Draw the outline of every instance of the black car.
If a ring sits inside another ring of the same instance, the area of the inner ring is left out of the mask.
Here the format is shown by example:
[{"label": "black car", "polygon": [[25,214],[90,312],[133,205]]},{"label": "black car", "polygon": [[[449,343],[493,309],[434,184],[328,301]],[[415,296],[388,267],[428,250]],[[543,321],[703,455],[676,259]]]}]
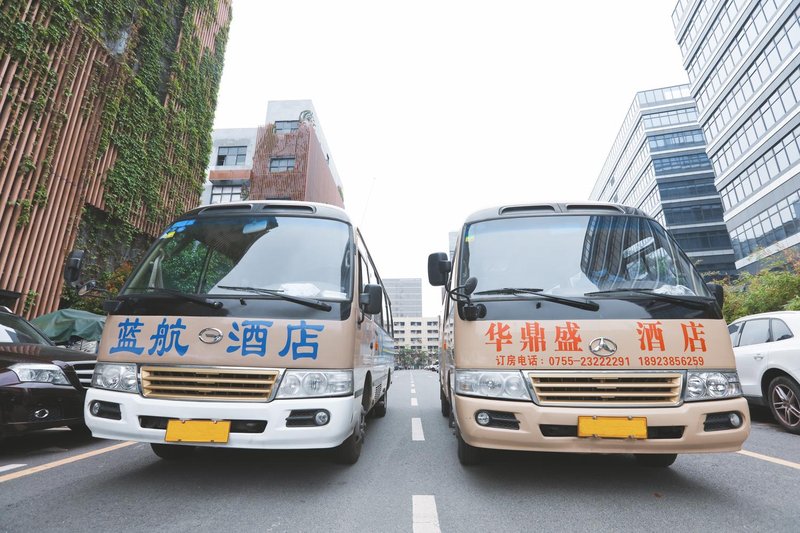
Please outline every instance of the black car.
[{"label": "black car", "polygon": [[56,347],[45,335],[23,318],[14,314],[6,308],[0,306],[0,439],[29,431],[62,426],[67,426],[76,431],[86,432],[83,414],[83,404],[86,388],[90,386],[95,361],[93,356],[85,353]]}]

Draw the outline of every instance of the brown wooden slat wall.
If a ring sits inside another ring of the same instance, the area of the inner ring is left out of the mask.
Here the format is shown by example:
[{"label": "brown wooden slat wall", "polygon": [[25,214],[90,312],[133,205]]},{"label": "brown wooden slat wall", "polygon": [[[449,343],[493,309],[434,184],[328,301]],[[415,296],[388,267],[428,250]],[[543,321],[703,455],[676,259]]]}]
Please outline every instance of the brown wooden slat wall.
[{"label": "brown wooden slat wall", "polygon": [[[0,155],[8,154],[0,163],[0,288],[23,293],[14,310],[23,312],[25,296],[29,291],[37,292],[36,306],[25,314],[35,316],[57,309],[62,287],[62,271],[66,255],[74,244],[83,206],[87,204],[103,209],[104,181],[116,158],[116,150],[112,144],[103,156],[97,156],[107,91],[90,91],[90,85],[99,81],[102,87],[109,87],[119,75],[119,67],[103,47],[76,23],[67,41],[45,51],[50,59],[49,67],[57,73],[57,81],[51,94],[54,98],[47,111],[37,117],[32,106],[33,95],[40,93],[45,81],[36,71],[24,79],[19,79],[27,66],[18,64],[10,55],[0,58]],[[217,32],[228,23],[230,0],[220,0],[217,13],[197,15],[195,22],[204,50],[213,49]],[[181,180],[180,189],[167,182],[161,190],[162,200],[169,211],[178,204],[193,208],[199,199],[189,180]],[[37,0],[27,2],[23,20],[48,25],[48,15]],[[158,234],[162,221],[147,222],[145,212],[139,210],[131,220],[135,227],[152,235]],[[19,220],[24,211],[20,203],[32,202],[28,223]],[[37,188],[46,188],[46,201],[35,202]],[[50,168],[45,168],[49,150],[51,162]],[[32,162],[33,171],[26,171]]]}]

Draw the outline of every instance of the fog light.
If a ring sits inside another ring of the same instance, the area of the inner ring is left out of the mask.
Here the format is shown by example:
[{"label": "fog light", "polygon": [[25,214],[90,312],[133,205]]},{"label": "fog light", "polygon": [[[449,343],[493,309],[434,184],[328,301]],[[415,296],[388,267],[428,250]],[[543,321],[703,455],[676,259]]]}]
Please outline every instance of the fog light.
[{"label": "fog light", "polygon": [[90,405],[90,411],[92,415],[97,416],[99,415],[101,408],[100,404],[96,401],[92,401]]},{"label": "fog light", "polygon": [[486,426],[491,422],[491,418],[489,414],[487,412],[483,411],[479,411],[476,415],[476,420],[478,424],[482,426]]},{"label": "fog light", "polygon": [[327,424],[330,419],[330,414],[326,411],[318,411],[314,417],[314,421],[317,426],[322,426]]},{"label": "fog light", "polygon": [[730,423],[734,428],[738,428],[740,427],[742,423],[742,419],[740,415],[735,412],[733,412],[729,414],[729,419]]}]

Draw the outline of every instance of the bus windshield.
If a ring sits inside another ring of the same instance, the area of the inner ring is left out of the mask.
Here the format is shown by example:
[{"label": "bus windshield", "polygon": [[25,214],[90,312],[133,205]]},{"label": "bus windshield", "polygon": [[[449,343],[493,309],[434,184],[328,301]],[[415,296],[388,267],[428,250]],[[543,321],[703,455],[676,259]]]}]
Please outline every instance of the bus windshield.
[{"label": "bus windshield", "polygon": [[672,295],[711,297],[709,292],[700,276],[674,241],[658,223],[645,217],[606,215],[599,216],[563,215],[498,219],[472,223],[465,228],[458,278],[462,286],[470,276],[477,279],[476,296],[504,289],[521,288],[552,294],[579,296],[600,291],[640,290]]},{"label": "bus windshield", "polygon": [[353,243],[351,226],[340,221],[319,218],[263,215],[259,216],[230,216],[186,219],[176,222],[166,229],[148,255],[131,277],[122,295],[139,294],[160,290],[176,290],[187,294],[230,295],[253,297],[272,291],[294,296],[341,301],[349,301],[352,288],[352,269]]}]

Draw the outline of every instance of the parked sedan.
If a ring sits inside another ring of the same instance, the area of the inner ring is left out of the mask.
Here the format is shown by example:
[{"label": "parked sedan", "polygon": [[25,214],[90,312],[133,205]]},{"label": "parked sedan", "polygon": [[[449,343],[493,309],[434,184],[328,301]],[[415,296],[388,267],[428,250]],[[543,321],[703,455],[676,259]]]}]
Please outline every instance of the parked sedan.
[{"label": "parked sedan", "polygon": [[768,405],[774,417],[786,430],[800,435],[800,361],[800,311],[785,311],[759,314],[743,317],[730,324],[729,330],[736,358],[737,369],[743,393],[751,402],[761,405]]},{"label": "parked sedan", "polygon": [[6,308],[0,306],[0,439],[34,430],[65,426],[77,431],[85,432],[83,413],[84,388],[89,386],[95,362],[93,357],[85,353],[57,347],[43,334],[25,319],[12,313]]}]

